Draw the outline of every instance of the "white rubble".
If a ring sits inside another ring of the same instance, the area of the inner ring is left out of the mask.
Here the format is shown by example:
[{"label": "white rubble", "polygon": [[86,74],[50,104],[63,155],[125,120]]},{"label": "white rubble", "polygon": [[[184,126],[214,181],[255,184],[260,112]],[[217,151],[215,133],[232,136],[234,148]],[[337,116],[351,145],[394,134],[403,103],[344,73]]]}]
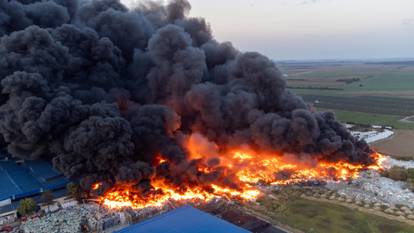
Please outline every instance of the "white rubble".
[{"label": "white rubble", "polygon": [[391,137],[395,133],[392,131],[392,127],[376,125],[371,125],[371,130],[367,131],[363,131],[351,130],[356,126],[352,124],[345,123],[344,126],[348,129],[349,129],[352,135],[360,139],[364,140],[368,143],[370,143],[381,140]]},{"label": "white rubble", "polygon": [[376,202],[391,206],[396,205],[404,205],[414,209],[414,193],[407,188],[404,182],[396,181],[383,177],[375,171],[366,171],[361,173],[361,176],[350,183],[346,182],[328,182],[326,186],[328,189],[335,190],[339,194],[358,201],[362,201],[370,203]]},{"label": "white rubble", "polygon": [[130,218],[137,218],[149,216],[159,213],[167,209],[167,208],[152,207],[136,210],[131,209],[123,211],[111,210],[94,203],[78,204],[76,202],[76,205],[66,206],[66,208],[62,208],[53,213],[49,212],[44,216],[28,220],[21,225],[20,228],[24,233],[77,233],[81,232],[81,225],[86,224],[88,228],[89,232],[112,232],[112,228],[126,224]]},{"label": "white rubble", "polygon": [[352,124],[344,123],[344,126],[348,129],[352,128],[353,127],[355,126]]},{"label": "white rubble", "polygon": [[413,160],[407,161],[400,160],[394,159],[388,156],[386,156],[386,159],[382,162],[382,166],[387,169],[391,169],[390,168],[395,166],[402,167],[406,169],[410,168],[414,168],[414,162]]},{"label": "white rubble", "polygon": [[48,214],[46,216],[39,218],[30,219],[22,224],[21,229],[26,233],[73,233],[80,232],[81,228],[82,220],[86,218],[88,225],[96,228],[99,220],[111,214],[103,208],[98,205],[92,204],[83,204],[81,205],[72,206],[61,210],[54,213]]},{"label": "white rubble", "polygon": [[351,134],[356,137],[364,140],[368,143],[370,143],[381,140],[385,139],[392,136],[394,133],[393,131],[388,129],[384,129],[383,131],[367,131],[363,132],[359,131],[351,131]]}]

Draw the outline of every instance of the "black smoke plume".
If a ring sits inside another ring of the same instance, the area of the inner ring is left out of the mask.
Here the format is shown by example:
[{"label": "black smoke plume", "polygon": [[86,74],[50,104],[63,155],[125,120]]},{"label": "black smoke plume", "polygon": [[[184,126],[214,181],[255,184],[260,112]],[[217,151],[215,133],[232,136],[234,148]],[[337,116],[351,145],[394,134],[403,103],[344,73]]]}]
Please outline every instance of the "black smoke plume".
[{"label": "black smoke plume", "polygon": [[162,174],[178,183],[183,179],[190,179],[194,182],[222,177],[214,176],[205,177],[192,174],[195,161],[189,161],[183,142],[184,138],[194,132],[201,134],[222,147],[245,144],[260,150],[293,153],[300,156],[311,156],[330,161],[345,160],[351,162],[369,164],[371,151],[365,142],[356,139],[337,121],[331,112],[311,112],[302,99],[286,89],[286,82],[272,60],[258,53],[237,51],[229,42],[222,43],[213,39],[209,25],[203,18],[187,17],[191,5],[185,0],[174,0],[166,5],[148,1],[133,9],[129,9],[117,0],[48,0],[0,0],[0,77],[2,89],[0,100],[0,130],[2,143],[13,156],[26,159],[48,159],[68,177],[79,178],[85,187],[98,180],[110,183],[121,181],[132,181],[145,184],[154,172],[152,165],[155,154],[163,154],[177,170],[170,174],[168,166],[159,169]]}]

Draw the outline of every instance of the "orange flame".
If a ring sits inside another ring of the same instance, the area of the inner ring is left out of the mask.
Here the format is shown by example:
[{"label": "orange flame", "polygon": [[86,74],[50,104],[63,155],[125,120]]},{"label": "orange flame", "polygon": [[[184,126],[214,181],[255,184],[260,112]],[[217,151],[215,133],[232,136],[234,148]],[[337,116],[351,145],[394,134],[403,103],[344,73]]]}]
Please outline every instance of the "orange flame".
[{"label": "orange flame", "polygon": [[138,192],[130,191],[135,189],[129,184],[117,186],[100,198],[102,204],[110,208],[117,209],[129,207],[135,209],[141,209],[151,207],[160,207],[164,205],[169,201],[198,201],[207,202],[216,198],[220,198],[248,200],[253,200],[257,198],[260,193],[257,189],[252,188],[248,190],[239,191],[221,187],[217,185],[211,185],[212,189],[211,191],[206,191],[201,187],[188,188],[184,191],[179,191],[176,188],[161,181],[152,183],[155,191],[146,197]]},{"label": "orange flame", "polygon": [[[272,185],[283,185],[292,184],[314,180],[345,180],[357,178],[362,170],[380,170],[385,157],[377,152],[370,155],[375,162],[369,166],[342,161],[338,162],[317,161],[310,158],[298,158],[293,156],[270,153],[258,153],[247,148],[232,149],[226,152],[218,152],[218,146],[197,135],[188,139],[187,148],[191,159],[196,159],[201,162],[198,165],[198,171],[204,174],[212,173],[220,169],[233,178],[233,182],[239,186],[235,188],[231,188],[219,182],[204,185],[184,184],[180,187],[168,183],[165,179],[154,177],[151,181],[152,189],[150,193],[145,195],[135,189],[133,184],[116,185],[99,199],[102,204],[110,208],[128,208],[140,209],[148,207],[161,207],[169,201],[198,201],[207,202],[215,198],[236,199],[243,201],[255,200],[261,193],[255,185],[260,182]],[[168,161],[161,156],[157,156],[156,161],[157,165]],[[220,159],[218,164],[212,165],[209,161],[219,155]]]},{"label": "orange flame", "polygon": [[93,189],[91,190],[98,190],[101,186],[101,184],[100,183],[96,183],[94,184],[93,184],[91,188]]}]

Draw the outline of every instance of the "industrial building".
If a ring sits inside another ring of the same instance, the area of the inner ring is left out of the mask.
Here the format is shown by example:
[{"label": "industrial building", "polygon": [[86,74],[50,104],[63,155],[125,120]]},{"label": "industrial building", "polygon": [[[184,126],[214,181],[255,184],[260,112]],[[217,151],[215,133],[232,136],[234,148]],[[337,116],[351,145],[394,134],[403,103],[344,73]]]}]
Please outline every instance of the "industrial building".
[{"label": "industrial building", "polygon": [[55,170],[49,162],[40,160],[32,161],[27,161],[12,159],[6,152],[2,151],[0,153],[0,213],[7,209],[15,207],[15,201],[28,197],[34,197],[38,196],[45,191],[51,191],[59,194],[65,187],[69,180],[62,175],[62,174]]},{"label": "industrial building", "polygon": [[116,232],[117,233],[213,233],[248,233],[250,232],[223,220],[201,211],[190,206],[184,206],[142,222],[128,227]]}]

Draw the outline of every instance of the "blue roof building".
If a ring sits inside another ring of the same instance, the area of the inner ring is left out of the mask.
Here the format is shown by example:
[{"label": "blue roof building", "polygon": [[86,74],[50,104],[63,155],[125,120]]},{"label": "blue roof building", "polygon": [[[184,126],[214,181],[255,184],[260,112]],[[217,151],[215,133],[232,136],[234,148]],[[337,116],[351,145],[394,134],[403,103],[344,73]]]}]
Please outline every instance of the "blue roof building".
[{"label": "blue roof building", "polygon": [[18,200],[27,197],[39,195],[43,191],[50,190],[52,191],[64,188],[69,181],[62,174],[55,170],[49,162],[39,160],[35,161],[16,162],[16,160],[8,158],[3,158],[0,162],[0,206],[3,204],[11,203],[11,201]]},{"label": "blue roof building", "polygon": [[128,227],[114,233],[250,233],[250,232],[223,220],[201,211],[190,206],[184,206],[142,222]]}]

